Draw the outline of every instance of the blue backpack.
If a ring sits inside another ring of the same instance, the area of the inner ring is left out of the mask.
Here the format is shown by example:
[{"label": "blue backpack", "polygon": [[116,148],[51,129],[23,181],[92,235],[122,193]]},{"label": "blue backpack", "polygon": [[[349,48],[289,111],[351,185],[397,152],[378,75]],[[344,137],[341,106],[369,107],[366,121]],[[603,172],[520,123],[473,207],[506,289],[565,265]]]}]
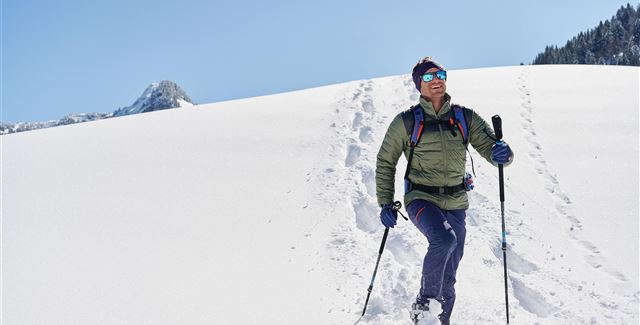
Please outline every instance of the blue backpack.
[{"label": "blue backpack", "polygon": [[[436,119],[432,118],[426,119],[424,113],[419,104],[412,107],[408,110],[402,113],[403,120],[407,134],[411,134],[408,145],[410,146],[409,156],[407,158],[407,168],[404,176],[405,184],[405,192],[411,191],[413,187],[408,177],[415,147],[418,143],[424,133],[426,133],[440,130],[440,126],[448,128],[453,135],[457,136],[457,130],[461,135],[463,143],[468,152],[469,132],[468,123],[472,118],[472,111],[464,106],[453,104],[451,107],[449,119]],[[473,173],[475,175],[473,163],[473,159],[470,154]],[[465,178],[464,182],[468,182]]]}]

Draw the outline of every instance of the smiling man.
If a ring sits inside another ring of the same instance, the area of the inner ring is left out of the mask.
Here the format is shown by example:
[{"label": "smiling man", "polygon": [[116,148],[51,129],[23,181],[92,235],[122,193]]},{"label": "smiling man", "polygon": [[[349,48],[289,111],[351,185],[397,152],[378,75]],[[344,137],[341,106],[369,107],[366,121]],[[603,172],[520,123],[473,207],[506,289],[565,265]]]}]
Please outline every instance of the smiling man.
[{"label": "smiling man", "polygon": [[413,82],[421,95],[419,104],[397,115],[390,124],[377,156],[376,177],[377,200],[381,207],[380,220],[385,227],[392,228],[396,225],[397,211],[393,207],[396,166],[400,155],[404,153],[408,163],[404,178],[405,184],[404,202],[412,222],[428,241],[428,250],[424,259],[420,289],[410,315],[415,324],[434,325],[439,324],[448,325],[455,301],[456,272],[463,253],[466,231],[465,224],[466,210],[469,206],[466,192],[474,188],[470,173],[465,173],[467,147],[469,142],[478,153],[495,166],[499,164],[508,165],[513,161],[513,153],[505,142],[497,141],[490,126],[473,110],[451,103],[451,97],[446,91],[447,72],[444,67],[427,56],[417,63],[412,72]]}]

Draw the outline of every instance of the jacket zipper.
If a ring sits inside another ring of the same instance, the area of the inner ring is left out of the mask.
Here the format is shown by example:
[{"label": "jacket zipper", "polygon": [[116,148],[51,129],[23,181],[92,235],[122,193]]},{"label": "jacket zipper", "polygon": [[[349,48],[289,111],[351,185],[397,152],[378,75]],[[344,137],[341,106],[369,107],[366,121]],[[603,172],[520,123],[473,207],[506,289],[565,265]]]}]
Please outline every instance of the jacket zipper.
[{"label": "jacket zipper", "polygon": [[[443,159],[443,169],[442,173],[443,177],[443,183],[442,181],[443,186],[446,186],[447,182],[447,156],[445,148],[445,140],[444,135],[441,124],[438,124],[440,133],[441,144]],[[443,200],[443,209],[447,209],[447,205],[448,201],[446,197]],[[438,119],[440,118],[438,115]]]}]

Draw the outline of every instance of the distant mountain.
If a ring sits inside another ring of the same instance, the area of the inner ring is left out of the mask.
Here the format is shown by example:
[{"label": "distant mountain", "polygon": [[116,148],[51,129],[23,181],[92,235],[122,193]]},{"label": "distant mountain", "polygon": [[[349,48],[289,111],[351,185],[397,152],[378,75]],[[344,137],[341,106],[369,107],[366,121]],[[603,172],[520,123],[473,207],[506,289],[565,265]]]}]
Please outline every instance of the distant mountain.
[{"label": "distant mountain", "polygon": [[114,117],[148,112],[180,107],[193,106],[194,104],[187,94],[175,82],[164,80],[158,83],[152,83],[134,103],[130,106],[118,109],[112,113],[81,113],[68,115],[58,120],[53,120],[42,122],[36,122],[0,123],[0,135],[58,126],[85,122]]},{"label": "distant mountain", "polygon": [[167,80],[164,80],[160,82],[151,84],[135,102],[130,106],[118,109],[112,114],[115,116],[121,116],[148,112],[186,106],[194,106],[188,95],[175,83]]},{"label": "distant mountain", "polygon": [[58,126],[78,123],[108,118],[112,117],[114,113],[101,113],[95,112],[93,113],[81,113],[68,115],[58,120],[53,120],[42,122],[29,122],[7,123],[0,123],[0,134],[5,134],[14,133],[33,130]]},{"label": "distant mountain", "polygon": [[567,42],[565,46],[559,48],[555,46],[547,46],[544,52],[538,54],[532,64],[587,64],[640,66],[640,5],[636,8],[628,4],[619,9],[610,21],[600,22],[598,26],[586,32],[582,32]]}]

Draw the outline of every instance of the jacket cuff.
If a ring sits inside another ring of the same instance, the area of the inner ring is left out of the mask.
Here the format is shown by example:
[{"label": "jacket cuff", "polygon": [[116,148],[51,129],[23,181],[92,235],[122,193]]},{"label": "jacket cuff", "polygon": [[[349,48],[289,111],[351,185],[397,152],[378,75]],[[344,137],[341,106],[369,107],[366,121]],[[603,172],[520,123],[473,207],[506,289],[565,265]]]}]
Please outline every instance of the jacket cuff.
[{"label": "jacket cuff", "polygon": [[394,204],[393,200],[384,200],[380,199],[382,200],[378,200],[378,204],[381,209],[384,205],[392,205]]}]

